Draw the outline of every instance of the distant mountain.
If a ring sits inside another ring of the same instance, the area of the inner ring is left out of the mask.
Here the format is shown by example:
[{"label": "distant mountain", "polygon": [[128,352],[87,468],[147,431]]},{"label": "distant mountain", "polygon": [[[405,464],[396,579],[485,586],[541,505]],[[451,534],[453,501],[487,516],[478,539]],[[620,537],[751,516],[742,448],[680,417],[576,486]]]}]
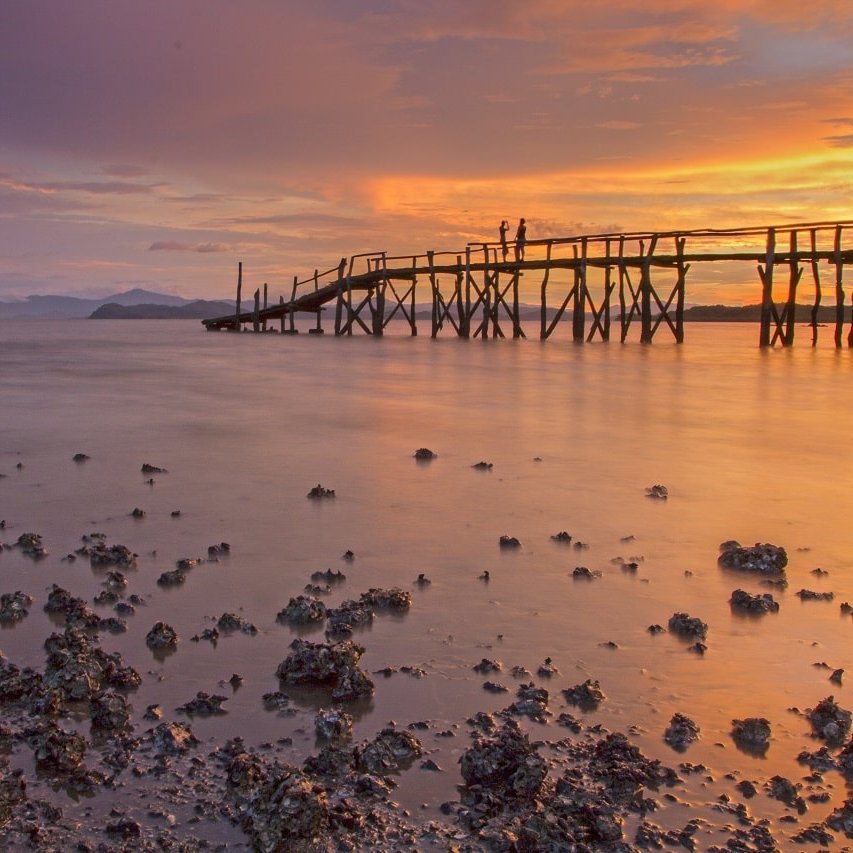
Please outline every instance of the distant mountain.
[{"label": "distant mountain", "polygon": [[109,303],[128,306],[142,304],[159,304],[173,306],[182,306],[194,301],[181,297],[163,294],[138,288],[98,299],[88,299],[58,295],[31,295],[20,301],[0,302],[0,319],[81,319],[89,317],[96,308]]},{"label": "distant mountain", "polygon": [[[761,314],[761,305],[755,304],[743,306],[709,305],[704,306],[698,305],[684,310],[684,322],[759,322]],[[836,309],[834,305],[823,304],[818,310],[817,321],[821,323],[834,323]],[[812,305],[796,304],[795,318],[798,323],[807,323],[811,322]]]},{"label": "distant mountain", "polygon": [[180,305],[152,304],[123,305],[115,303],[108,303],[99,307],[90,315],[90,319],[202,319],[224,315],[234,311],[234,303],[205,300],[197,300]]}]

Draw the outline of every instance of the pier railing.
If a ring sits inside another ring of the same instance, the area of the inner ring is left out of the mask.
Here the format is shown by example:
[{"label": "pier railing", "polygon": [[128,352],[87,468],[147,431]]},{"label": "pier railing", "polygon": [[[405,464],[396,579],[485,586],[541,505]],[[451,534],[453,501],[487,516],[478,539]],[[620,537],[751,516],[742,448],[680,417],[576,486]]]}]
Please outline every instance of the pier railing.
[{"label": "pier railing", "polygon": [[[759,345],[793,345],[799,294],[810,296],[808,320],[816,344],[824,290],[832,292],[835,346],[845,343],[845,270],[853,261],[853,245],[848,246],[853,220],[745,228],[597,234],[530,240],[525,243],[471,242],[463,250],[392,256],[384,252],[368,252],[341,259],[337,265],[300,279],[294,276],[287,300],[282,293],[277,304],[270,304],[267,284],[254,292],[254,309],[242,311],[242,262],[238,267],[237,296],[234,314],[202,321],[207,329],[268,331],[276,320],[282,333],[296,333],[294,318],[297,313],[315,314],[316,322],[310,333],[321,333],[324,307],[333,301],[335,335],[381,335],[393,319],[403,320],[413,336],[418,333],[416,294],[419,285],[428,284],[431,336],[450,331],[461,337],[526,337],[519,296],[521,278],[539,275],[539,338],[548,339],[563,320],[570,317],[573,341],[610,340],[616,320],[621,342],[639,325],[639,340],[650,343],[662,328],[682,343],[688,272],[704,265],[733,263],[755,267],[760,308]],[[853,309],[851,305],[846,342],[853,347]]]}]

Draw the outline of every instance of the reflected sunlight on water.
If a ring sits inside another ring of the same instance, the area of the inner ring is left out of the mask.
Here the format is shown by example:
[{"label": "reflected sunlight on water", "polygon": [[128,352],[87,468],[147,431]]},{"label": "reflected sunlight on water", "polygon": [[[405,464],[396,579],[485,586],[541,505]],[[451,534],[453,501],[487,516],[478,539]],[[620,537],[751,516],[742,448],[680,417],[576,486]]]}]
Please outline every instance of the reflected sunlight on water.
[{"label": "reflected sunlight on water", "polygon": [[[293,737],[296,758],[314,748],[305,714],[286,720],[264,711],[259,696],[276,688],[275,670],[295,632],[275,622],[275,615],[318,569],[343,569],[349,580],[327,600],[332,605],[375,586],[411,589],[415,603],[405,619],[382,616],[358,636],[368,669],[421,665],[427,677],[377,676],[376,694],[357,720],[356,737],[372,736],[386,721],[431,720],[438,731],[479,710],[503,709],[512,699],[484,692],[472,666],[485,656],[503,661],[502,681],[513,690],[512,665],[534,670],[549,655],[561,672],[548,683],[555,715],[566,708],[559,691],[589,678],[599,679],[608,701],[584,718],[621,730],[638,725],[634,738],[644,751],[673,765],[682,760],[660,738],[673,712],[684,712],[700,725],[703,737],[684,756],[721,774],[741,767],[749,779],[778,772],[799,779],[798,751],[815,748],[805,720],[787,709],[810,707],[832,692],[849,708],[849,689],[832,686],[816,661],[850,669],[851,616],[840,616],[839,602],[853,600],[851,450],[847,413],[852,356],[828,345],[760,352],[754,326],[689,325],[686,343],[572,345],[558,342],[291,337],[201,333],[194,323],[84,322],[2,324],[0,504],[7,543],[26,530],[41,532],[52,555],[35,566],[12,551],[2,554],[3,592],[21,588],[38,598],[32,616],[2,636],[3,651],[17,663],[43,666],[41,641],[49,629],[39,599],[53,580],[89,600],[100,587],[88,566],[59,562],[87,532],[98,529],[141,555],[130,590],[149,597],[124,635],[104,640],[143,672],[155,671],[132,700],[138,716],[150,701],[173,707],[237,671],[245,678],[226,715],[193,723],[206,736]],[[734,616],[727,602],[734,588],[766,592],[754,579],[717,568],[717,545],[727,539],[783,545],[790,555],[788,591],[772,590],[782,610],[759,619]],[[188,639],[226,610],[238,611],[260,628],[259,636],[180,646],[178,653],[157,663],[144,645],[144,634],[160,618]],[[426,737],[444,774],[407,773],[397,793],[401,802],[437,804],[452,795],[462,735],[448,744]],[[729,737],[731,718],[763,715],[772,721],[774,740],[764,760],[740,754]],[[707,654],[698,656],[673,635],[650,636],[647,626],[666,622],[675,611],[686,611],[710,623]],[[222,540],[231,542],[231,558],[199,568],[181,589],[164,591],[154,583],[162,571]],[[835,591],[835,602],[801,602],[794,593],[803,587]],[[305,493],[318,482],[337,491],[334,501],[308,501]],[[169,469],[150,486],[139,470],[144,461]],[[669,487],[668,501],[649,500],[644,489],[657,482]],[[571,579],[580,564],[603,574],[591,583]],[[589,547],[580,549],[551,541],[563,529]],[[424,445],[439,455],[429,464],[415,463],[413,452]],[[502,533],[522,541],[514,553],[497,548]],[[618,557],[639,562],[635,573],[612,562]],[[529,723],[538,738],[563,735]],[[412,584],[420,572],[433,582],[422,590]],[[84,466],[71,463],[77,451],[92,457]],[[137,505],[148,513],[141,522],[128,516]],[[339,559],[348,548],[357,554],[351,565]],[[494,464],[487,472],[471,468],[481,460]]]}]

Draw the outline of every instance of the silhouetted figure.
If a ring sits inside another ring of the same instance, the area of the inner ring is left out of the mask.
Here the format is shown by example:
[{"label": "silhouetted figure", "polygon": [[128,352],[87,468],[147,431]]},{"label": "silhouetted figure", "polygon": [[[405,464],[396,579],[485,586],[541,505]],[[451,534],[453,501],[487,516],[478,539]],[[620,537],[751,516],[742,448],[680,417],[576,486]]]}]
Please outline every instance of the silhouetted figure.
[{"label": "silhouetted figure", "polygon": [[501,249],[504,263],[507,259],[508,252],[507,237],[507,233],[509,229],[508,221],[504,219],[501,222],[499,229]]},{"label": "silhouetted figure", "polygon": [[526,228],[525,219],[521,217],[515,236],[515,256],[517,261],[524,260],[526,239]]}]

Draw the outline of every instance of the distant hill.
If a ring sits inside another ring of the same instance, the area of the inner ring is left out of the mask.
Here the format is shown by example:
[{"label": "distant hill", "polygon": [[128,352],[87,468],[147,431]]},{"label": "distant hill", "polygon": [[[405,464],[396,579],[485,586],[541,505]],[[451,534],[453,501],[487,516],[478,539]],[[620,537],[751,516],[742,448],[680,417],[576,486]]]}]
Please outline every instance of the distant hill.
[{"label": "distant hill", "polygon": [[[722,305],[694,306],[684,310],[684,322],[760,322],[761,306],[756,304],[744,306],[730,306]],[[818,311],[817,320],[821,323],[835,323],[835,305],[822,305]],[[811,322],[812,305],[797,304],[795,316],[798,323]]]},{"label": "distant hill", "polygon": [[123,305],[115,303],[109,303],[100,306],[88,316],[92,319],[203,319],[227,314],[234,311],[234,303],[203,300],[197,300],[182,305],[148,304]]},{"label": "distant hill", "polygon": [[0,302],[0,319],[81,319],[89,317],[93,311],[105,304],[111,303],[121,305],[156,304],[172,306],[182,306],[194,301],[185,298],[137,288],[98,299],[89,299],[59,295],[31,295],[22,300]]}]

